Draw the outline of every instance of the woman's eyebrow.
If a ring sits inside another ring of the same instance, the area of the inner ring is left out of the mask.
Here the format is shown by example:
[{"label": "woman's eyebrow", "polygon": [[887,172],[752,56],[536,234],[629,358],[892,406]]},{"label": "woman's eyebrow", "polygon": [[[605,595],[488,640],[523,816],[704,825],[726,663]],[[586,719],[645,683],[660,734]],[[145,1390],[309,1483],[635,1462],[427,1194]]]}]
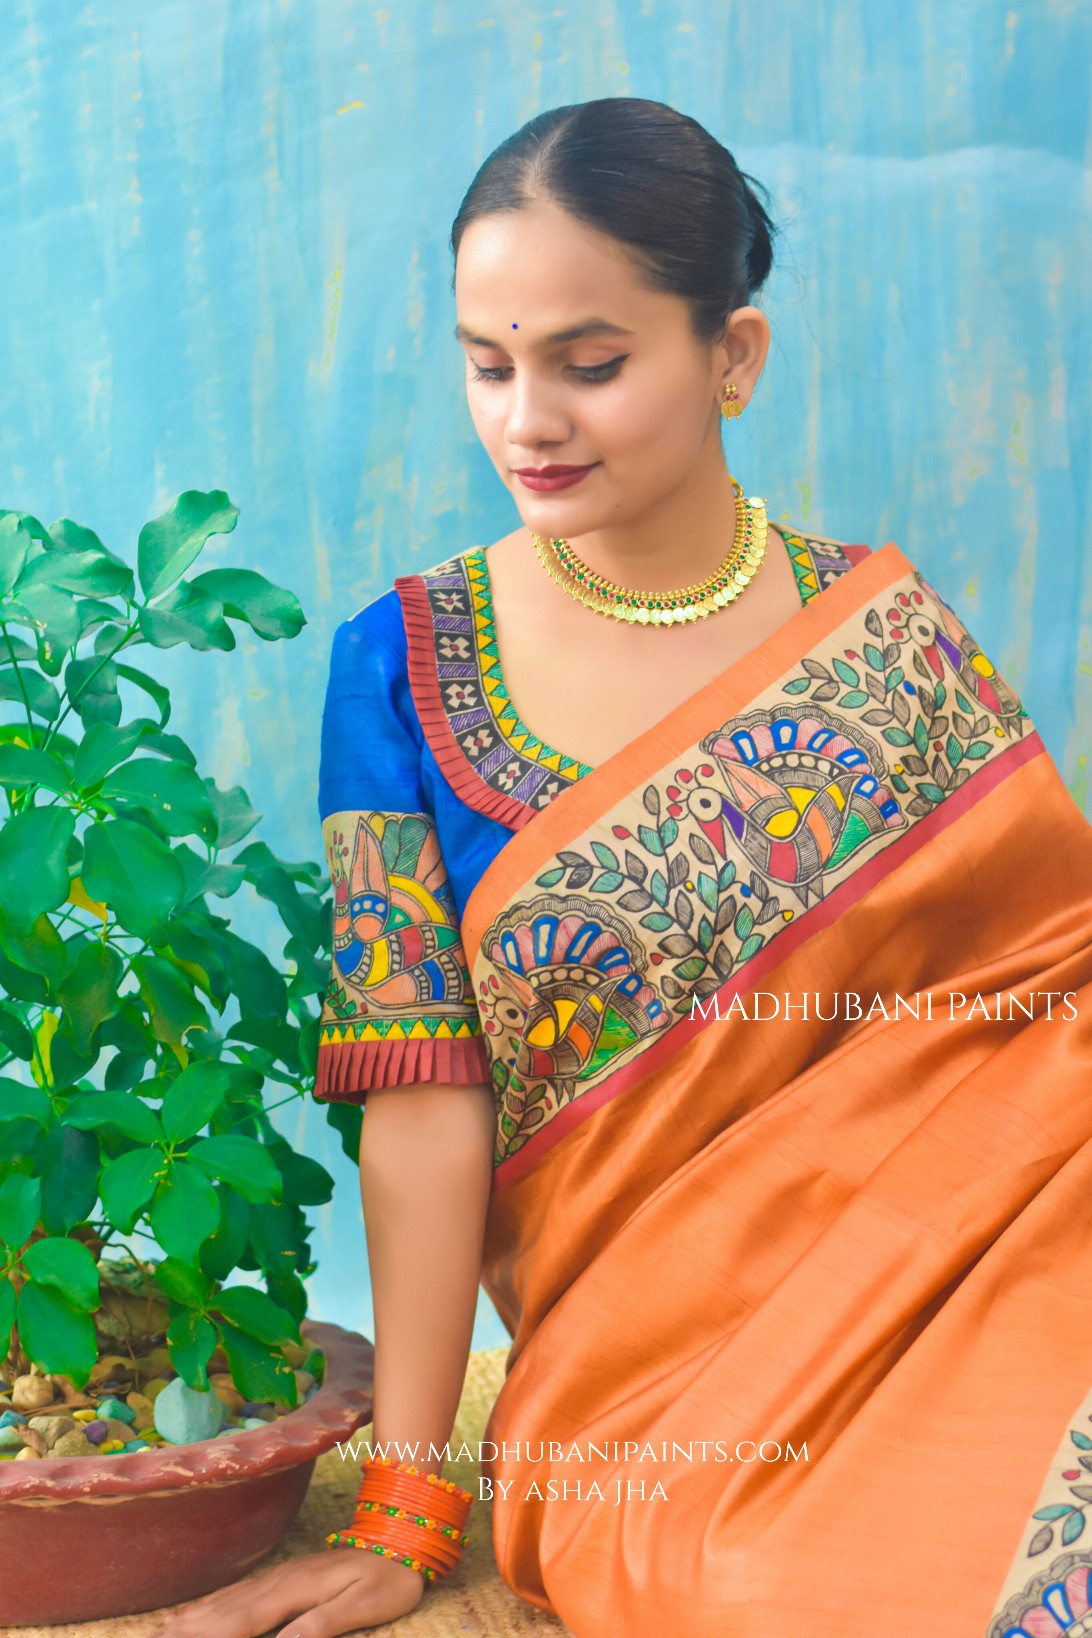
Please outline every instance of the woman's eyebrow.
[{"label": "woman's eyebrow", "polygon": [[[550,345],[560,344],[591,335],[630,335],[634,332],[599,318],[593,318],[543,337],[543,344]],[[460,342],[499,348],[501,344],[480,335],[472,333],[470,329],[461,323],[456,323],[454,330],[455,338]]]}]

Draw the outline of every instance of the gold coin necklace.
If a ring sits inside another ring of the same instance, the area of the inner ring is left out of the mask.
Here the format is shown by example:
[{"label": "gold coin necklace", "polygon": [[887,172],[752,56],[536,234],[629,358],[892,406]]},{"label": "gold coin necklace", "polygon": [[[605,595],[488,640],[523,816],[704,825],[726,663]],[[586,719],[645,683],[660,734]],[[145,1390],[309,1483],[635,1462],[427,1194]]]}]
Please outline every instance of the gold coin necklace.
[{"label": "gold coin necklace", "polygon": [[570,595],[585,606],[614,619],[645,624],[669,624],[703,618],[738,599],[754,577],[763,560],[767,541],[767,518],[765,501],[757,497],[744,498],[742,486],[729,474],[736,498],[736,529],[731,549],[716,571],[701,582],[661,594],[632,591],[595,573],[580,559],[565,539],[550,540],[531,532],[540,561],[548,574]]}]

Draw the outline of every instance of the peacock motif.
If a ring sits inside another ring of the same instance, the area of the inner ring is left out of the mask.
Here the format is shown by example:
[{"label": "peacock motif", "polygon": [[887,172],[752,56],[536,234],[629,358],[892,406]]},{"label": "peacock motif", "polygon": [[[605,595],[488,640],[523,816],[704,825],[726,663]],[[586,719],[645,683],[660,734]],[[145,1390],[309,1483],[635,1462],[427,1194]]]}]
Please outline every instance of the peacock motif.
[{"label": "peacock motif", "polygon": [[425,815],[360,812],[331,815],[324,826],[328,864],[334,895],[333,928],[334,982],[339,975],[348,994],[334,1010],[342,1017],[396,1010],[402,1013],[420,1007],[433,1014],[445,1003],[463,1005],[468,978],[453,900],[433,823]]},{"label": "peacock motif", "polygon": [[502,1070],[502,1136],[531,1130],[547,1117],[547,1102],[554,1111],[574,1096],[578,1080],[669,1024],[667,1008],[644,976],[648,958],[622,918],[576,895],[543,895],[507,911],[492,924],[482,942],[482,952],[495,971],[480,985],[478,1008],[495,1066]]},{"label": "peacock motif", "polygon": [[884,758],[875,743],[855,726],[813,704],[777,705],[733,718],[700,741],[700,749],[716,761],[697,766],[698,784],[668,786],[672,815],[687,811],[722,858],[727,858],[730,835],[766,879],[792,888],[806,906],[823,896],[824,878],[878,837],[885,837],[906,825],[896,798],[879,776],[885,769]]},{"label": "peacock motif", "polygon": [[[908,641],[915,644],[935,682],[943,679],[946,664],[965,691],[981,708],[997,718],[1007,737],[1020,737],[1025,713],[1019,699],[978,644],[935,590],[915,570],[916,590],[897,593],[894,606],[887,610],[889,640],[900,645]],[[922,587],[928,593],[933,614],[926,612]]]}]

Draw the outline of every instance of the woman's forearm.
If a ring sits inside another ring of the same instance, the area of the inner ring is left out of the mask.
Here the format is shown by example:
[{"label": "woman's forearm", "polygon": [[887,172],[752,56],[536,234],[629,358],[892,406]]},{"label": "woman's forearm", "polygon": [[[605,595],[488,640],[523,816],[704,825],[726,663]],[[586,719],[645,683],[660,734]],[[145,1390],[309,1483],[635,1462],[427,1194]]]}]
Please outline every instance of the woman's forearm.
[{"label": "woman's forearm", "polygon": [[369,1090],[361,1133],[360,1176],[375,1317],[374,1445],[418,1445],[417,1457],[406,1454],[423,1471],[441,1472],[443,1455],[429,1459],[430,1443],[441,1451],[451,1432],[464,1381],[479,1287],[484,1226],[492,1177],[495,1113],[492,1090],[482,1085],[413,1084]]}]

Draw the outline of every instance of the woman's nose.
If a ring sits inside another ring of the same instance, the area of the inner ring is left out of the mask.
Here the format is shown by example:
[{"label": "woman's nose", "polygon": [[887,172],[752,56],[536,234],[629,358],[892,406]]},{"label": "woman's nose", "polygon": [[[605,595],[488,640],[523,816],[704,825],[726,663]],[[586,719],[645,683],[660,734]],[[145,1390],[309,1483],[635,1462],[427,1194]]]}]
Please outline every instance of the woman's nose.
[{"label": "woman's nose", "polygon": [[540,443],[564,441],[569,435],[569,422],[548,384],[517,375],[511,382],[508,398],[505,431],[509,446],[531,448]]}]

